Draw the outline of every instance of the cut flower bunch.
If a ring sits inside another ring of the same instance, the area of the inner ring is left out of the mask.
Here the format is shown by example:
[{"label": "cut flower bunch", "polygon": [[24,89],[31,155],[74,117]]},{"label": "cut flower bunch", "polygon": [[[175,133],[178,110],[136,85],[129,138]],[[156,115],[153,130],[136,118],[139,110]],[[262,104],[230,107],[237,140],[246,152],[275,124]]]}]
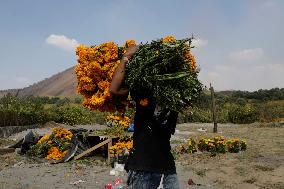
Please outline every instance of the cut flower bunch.
[{"label": "cut flower bunch", "polygon": [[126,65],[126,75],[125,82],[131,91],[142,93],[147,91],[149,96],[154,98],[158,106],[176,111],[180,111],[189,106],[192,106],[199,96],[202,89],[202,85],[197,77],[198,71],[195,58],[190,52],[192,39],[193,38],[178,40],[171,36],[167,37],[162,39],[154,40],[150,43],[140,45],[138,50]]},{"label": "cut flower bunch", "polygon": [[130,151],[132,150],[133,146],[133,140],[131,139],[127,141],[119,141],[116,143],[111,147],[110,147],[109,151],[111,162],[112,163],[117,162],[124,163],[122,164],[126,163],[126,161]]},{"label": "cut flower bunch", "polygon": [[[176,40],[173,36],[169,36],[144,44],[140,44],[137,51],[126,65],[125,85],[133,92],[143,92],[147,91],[149,96],[155,98],[158,105],[162,107],[177,111],[192,105],[199,95],[202,89],[202,86],[197,77],[198,71],[195,57],[190,53],[192,38],[188,39]],[[114,97],[110,95],[109,88],[114,72],[127,48],[136,44],[134,40],[128,40],[122,48],[113,42],[104,43],[100,45],[89,47],[82,45],[77,48],[76,53],[78,56],[78,63],[75,69],[78,82],[77,91],[84,96],[84,100],[83,105],[88,108],[103,111],[113,112],[115,111],[124,112],[127,107],[131,107],[130,99],[119,97]]]},{"label": "cut flower bunch", "polygon": [[88,108],[92,110],[98,110],[104,112],[116,112],[114,111],[124,112],[126,107],[130,105],[128,100],[124,98],[112,97],[109,90],[111,80],[116,69],[120,62],[121,55],[125,50],[128,47],[136,43],[132,40],[128,40],[123,48],[119,48],[118,45],[113,42],[104,43],[100,45],[88,47],[81,44],[76,50],[76,54],[78,57],[78,63],[75,68],[75,72],[77,75],[78,84],[77,87],[77,92],[83,95],[84,98],[83,105]]}]

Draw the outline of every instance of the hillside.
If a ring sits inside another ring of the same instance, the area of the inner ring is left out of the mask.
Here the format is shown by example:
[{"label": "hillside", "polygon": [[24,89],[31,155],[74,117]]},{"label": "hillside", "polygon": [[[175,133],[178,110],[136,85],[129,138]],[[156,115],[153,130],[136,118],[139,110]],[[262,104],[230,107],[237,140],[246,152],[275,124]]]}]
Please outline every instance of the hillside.
[{"label": "hillside", "polygon": [[37,96],[71,96],[76,94],[76,76],[74,71],[74,67],[72,67],[60,73],[59,73],[39,82],[27,87],[26,87],[22,89],[12,89],[0,91],[0,97],[8,93],[15,95],[18,93],[18,96],[28,96],[32,95]]}]

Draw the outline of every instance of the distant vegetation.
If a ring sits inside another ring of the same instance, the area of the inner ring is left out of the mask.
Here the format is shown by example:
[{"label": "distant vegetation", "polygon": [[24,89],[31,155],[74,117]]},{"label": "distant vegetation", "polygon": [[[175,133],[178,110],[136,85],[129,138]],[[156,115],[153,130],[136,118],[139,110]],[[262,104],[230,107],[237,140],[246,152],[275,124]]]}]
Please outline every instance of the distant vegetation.
[{"label": "distant vegetation", "polygon": [[[244,91],[228,91],[216,92],[215,96],[216,100],[217,114],[217,118],[218,122],[225,123],[241,123],[264,122],[275,122],[284,121],[284,88],[280,89],[278,88],[274,88],[269,90],[260,90],[252,92]],[[211,97],[209,91],[205,90],[198,102],[194,108],[190,108],[179,117],[179,122],[212,122],[211,111]]]},{"label": "distant vegetation", "polygon": [[105,115],[104,113],[94,111],[90,111],[84,108],[81,104],[83,98],[77,97],[73,99],[54,97],[34,97],[32,96],[24,98],[19,98],[8,94],[0,99],[0,126],[32,125],[37,123],[41,124],[45,123],[49,121],[54,121],[58,123],[63,123],[71,125],[78,124],[83,124],[98,123],[103,124]]},{"label": "distant vegetation", "polygon": [[[82,98],[79,96],[73,98],[61,97],[36,97],[32,96],[19,98],[8,94],[0,99],[0,126],[23,125],[29,125],[39,123],[45,123],[49,121],[54,121],[60,123],[64,123],[72,125],[77,124],[83,124],[98,123],[103,124],[106,113],[103,113],[95,111],[90,111],[81,106]],[[259,90],[254,92],[240,91],[228,91],[216,92],[217,119],[219,123],[240,123],[265,122],[277,122],[284,121],[284,89],[274,88],[269,90]],[[188,122],[212,122],[211,113],[211,100],[210,91],[205,90],[194,108],[190,108],[180,114],[179,119],[179,123]]]}]

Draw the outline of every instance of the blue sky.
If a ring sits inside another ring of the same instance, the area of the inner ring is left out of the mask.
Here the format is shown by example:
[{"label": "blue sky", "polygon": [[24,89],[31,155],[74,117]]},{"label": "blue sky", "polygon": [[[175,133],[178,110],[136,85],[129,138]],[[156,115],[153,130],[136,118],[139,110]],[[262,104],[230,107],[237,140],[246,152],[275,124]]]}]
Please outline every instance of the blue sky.
[{"label": "blue sky", "polygon": [[207,87],[211,82],[217,90],[225,90],[232,89],[253,91],[261,88],[266,89],[277,87],[284,87],[284,64],[283,59],[284,45],[284,10],[284,0],[240,0],[236,1],[222,0],[155,0],[112,0],[106,1],[84,0],[51,0],[47,1],[39,0],[11,0],[7,1],[0,1],[0,89],[17,88],[24,87],[49,77],[72,66],[76,65],[76,57],[74,51],[75,46],[82,43],[88,45],[97,44],[108,41],[114,41],[121,45],[127,39],[134,39],[139,42],[143,42],[173,34],[177,38],[188,37],[193,33],[196,38],[195,44],[198,48],[193,50],[201,69],[199,78]]}]

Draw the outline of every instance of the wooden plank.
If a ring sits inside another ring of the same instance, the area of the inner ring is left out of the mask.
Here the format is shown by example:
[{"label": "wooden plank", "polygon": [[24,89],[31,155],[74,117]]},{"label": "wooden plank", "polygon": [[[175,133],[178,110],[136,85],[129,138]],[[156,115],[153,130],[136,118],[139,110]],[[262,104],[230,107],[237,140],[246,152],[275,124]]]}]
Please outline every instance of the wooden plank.
[{"label": "wooden plank", "polygon": [[110,163],[110,153],[109,149],[111,148],[112,144],[112,138],[110,138],[110,142],[108,144],[108,150],[107,148],[108,152],[108,163]]},{"label": "wooden plank", "polygon": [[76,160],[95,150],[108,143],[112,140],[110,139],[108,139],[96,145],[89,149],[74,157],[74,160]]},{"label": "wooden plank", "polygon": [[0,154],[2,155],[3,154],[15,152],[15,148],[0,148]]}]

